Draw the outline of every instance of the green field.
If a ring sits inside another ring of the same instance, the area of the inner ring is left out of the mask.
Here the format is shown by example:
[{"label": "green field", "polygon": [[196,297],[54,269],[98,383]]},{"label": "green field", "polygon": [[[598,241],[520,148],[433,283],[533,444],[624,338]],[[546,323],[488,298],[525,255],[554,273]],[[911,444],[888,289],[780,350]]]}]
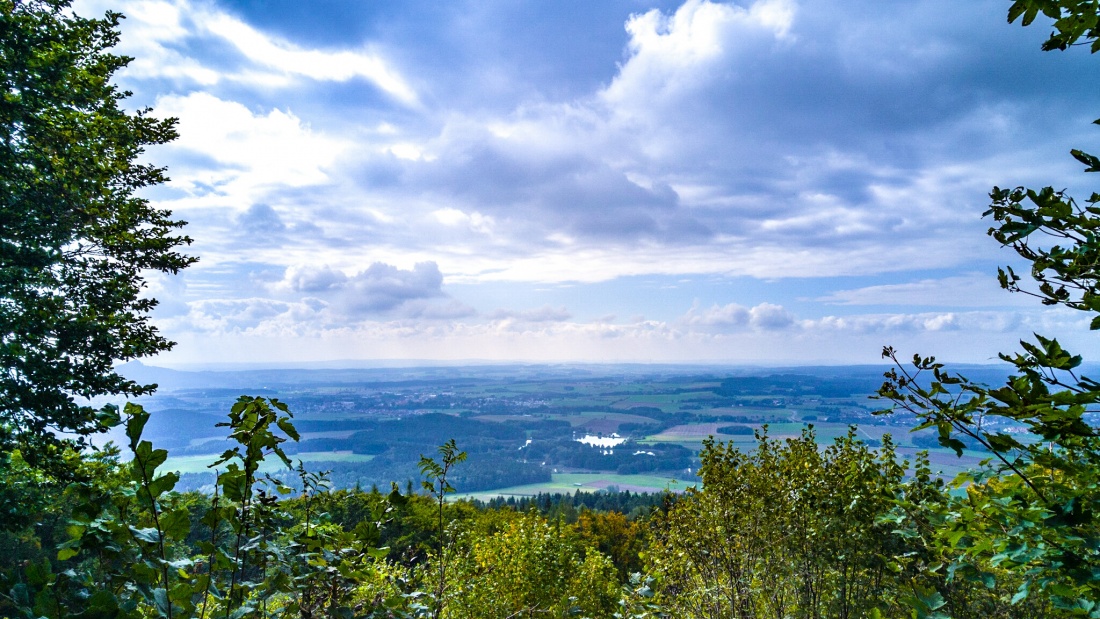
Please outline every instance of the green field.
[{"label": "green field", "polygon": [[699,484],[698,478],[693,475],[689,481],[653,475],[620,475],[612,473],[563,473],[553,474],[550,482],[517,486],[486,491],[453,495],[453,499],[471,498],[486,501],[500,496],[509,497],[517,497],[533,496],[539,493],[573,493],[578,490],[585,492],[595,492],[607,489],[610,486],[617,486],[619,490],[635,492],[661,492],[667,489],[680,492],[691,486]]}]

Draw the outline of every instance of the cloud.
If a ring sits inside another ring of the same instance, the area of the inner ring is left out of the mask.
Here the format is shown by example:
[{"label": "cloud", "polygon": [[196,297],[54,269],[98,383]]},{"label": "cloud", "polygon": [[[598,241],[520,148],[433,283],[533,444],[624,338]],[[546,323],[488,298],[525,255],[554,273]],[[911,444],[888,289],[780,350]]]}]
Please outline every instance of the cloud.
[{"label": "cloud", "polygon": [[355,78],[363,78],[371,81],[385,92],[407,105],[417,105],[417,95],[403,77],[378,56],[367,52],[340,51],[330,52],[313,49],[304,49],[291,43],[274,38],[225,13],[212,12],[200,22],[206,31],[232,45],[255,66],[262,67],[274,75],[285,79],[259,78],[266,82],[283,83],[287,76],[302,77],[312,80],[345,81]]},{"label": "cloud", "polygon": [[267,204],[252,204],[247,211],[239,216],[236,221],[238,225],[246,229],[252,234],[265,234],[280,233],[286,230],[286,226],[276,211]]},{"label": "cloud", "polygon": [[180,138],[163,149],[172,167],[172,187],[181,189],[196,198],[211,197],[216,199],[184,201],[184,205],[222,204],[226,197],[246,204],[261,199],[272,191],[322,184],[330,179],[326,170],[348,146],[347,142],[315,132],[293,113],[277,109],[256,113],[240,103],[221,99],[208,93],[193,93],[185,96],[169,95],[158,98],[156,106],[157,114],[178,117]]},{"label": "cloud", "polygon": [[619,114],[633,117],[648,116],[652,106],[678,102],[691,92],[712,84],[715,73],[736,70],[735,56],[747,53],[757,53],[787,38],[795,13],[795,5],[787,0],[758,0],[748,8],[699,0],[688,0],[670,16],[657,9],[631,17],[627,22],[629,59],[609,86],[600,93],[601,98]]},{"label": "cloud", "polygon": [[[998,2],[839,0],[685,1],[631,15],[639,5],[626,0],[580,5],[566,17],[548,6],[459,3],[434,12],[349,2],[305,21],[250,3],[231,5],[209,0],[123,0],[123,52],[137,57],[118,82],[139,94],[127,103],[180,117],[180,140],[149,151],[149,162],[168,166],[172,182],[147,196],[187,221],[200,261],[178,289],[162,285],[154,294],[174,298],[156,314],[180,333],[254,333],[294,354],[315,336],[333,351],[439,355],[482,349],[487,355],[542,354],[644,358],[714,359],[748,350],[772,359],[780,348],[824,351],[823,358],[891,336],[985,348],[1022,330],[1081,325],[1017,310],[981,271],[1000,258],[980,219],[989,186],[1034,182],[1072,187],[1079,174],[1067,151],[1089,116],[1086,54],[1040,55],[1041,32],[1005,27]],[[656,294],[639,281],[663,275],[696,280]],[[725,302],[741,285],[757,305]],[[78,12],[101,13],[104,0],[82,0]],[[650,316],[620,323],[577,316]],[[548,292],[544,282],[568,283],[576,293]],[[860,276],[859,285],[831,280],[840,275]]]},{"label": "cloud", "polygon": [[432,212],[432,214],[439,223],[449,227],[464,226],[471,230],[487,234],[491,232],[495,222],[492,217],[486,216],[478,212],[467,213],[454,208],[443,208]]},{"label": "cloud", "polygon": [[722,306],[715,304],[705,309],[697,303],[678,319],[675,325],[685,333],[700,333],[715,334],[745,332],[767,333],[784,331],[820,336],[824,334],[900,334],[954,332],[1012,333],[1029,330],[1047,331],[1051,329],[1079,330],[1084,323],[1072,314],[1043,312],[1031,313],[1012,311],[966,311],[856,314],[843,316],[827,315],[817,318],[799,318],[780,305],[765,302],[749,308],[733,303]]},{"label": "cloud", "polygon": [[[775,0],[760,0],[745,7],[693,0],[670,12],[650,11],[627,20],[626,57],[607,85],[575,99],[521,101],[505,116],[447,109],[441,129],[415,143],[418,157],[399,162],[394,184],[380,190],[405,209],[425,208],[433,221],[449,227],[446,267],[458,277],[547,281],[604,279],[640,273],[723,273],[762,277],[855,275],[923,268],[950,268],[974,259],[974,246],[964,240],[981,234],[977,203],[1004,172],[1027,169],[997,148],[1020,130],[1026,109],[985,98],[944,101],[935,96],[949,79],[961,91],[973,92],[970,70],[960,71],[955,53],[970,54],[973,43],[953,39],[954,32],[932,31],[928,42],[918,43],[927,23],[886,16],[905,46],[895,50],[887,39],[867,38],[857,50],[864,23],[857,14],[869,7],[806,6]],[[571,257],[586,252],[592,269],[579,269]],[[988,257],[994,250],[992,243],[979,252]]]},{"label": "cloud", "polygon": [[169,275],[155,270],[143,275],[147,284],[141,296],[157,300],[157,306],[152,313],[156,320],[186,315],[190,311],[186,302],[187,284],[183,277]]},{"label": "cloud", "polygon": [[326,265],[321,267],[307,266],[292,267],[287,269],[284,279],[279,285],[297,292],[314,294],[342,288],[348,283],[348,278],[345,274]]},{"label": "cloud", "polygon": [[[282,279],[269,286],[270,291],[280,294],[305,294],[326,299],[336,308],[349,312],[349,316],[385,313],[404,307],[414,316],[425,316],[435,311],[438,315],[457,315],[454,304],[448,310],[427,307],[421,302],[448,297],[442,290],[443,276],[435,262],[416,263],[411,270],[380,262],[375,262],[365,269],[350,275],[329,266],[298,265],[287,268]],[[420,303],[413,308],[412,302]]]},{"label": "cloud", "polygon": [[[201,331],[222,333],[254,330],[264,324],[271,325],[280,317],[283,323],[294,306],[288,303],[271,299],[257,298],[243,299],[208,299],[191,303],[188,315],[180,321],[192,328]],[[313,310],[304,304],[299,309]]]},{"label": "cloud", "polygon": [[1025,305],[1027,300],[1018,295],[1012,296],[1000,288],[994,276],[980,273],[968,273],[963,275],[934,279],[928,279],[898,284],[888,284],[836,291],[814,300],[828,304],[858,306],[862,305],[945,306],[964,307],[980,307],[994,305]]},{"label": "cloud", "polygon": [[443,276],[434,262],[417,263],[410,270],[377,261],[363,270],[349,274],[328,265],[295,265],[285,269],[281,278],[266,282],[263,289],[277,298],[295,303],[306,303],[318,311],[323,308],[327,319],[338,324],[349,324],[377,318],[442,320],[466,317],[477,314],[471,307],[449,296],[442,290]]},{"label": "cloud", "polygon": [[476,316],[477,310],[456,299],[418,299],[404,302],[401,306],[401,314],[407,318],[414,319],[421,319],[431,321],[449,321]]},{"label": "cloud", "polygon": [[714,305],[706,309],[702,309],[695,305],[681,318],[681,322],[693,326],[697,325],[711,327],[740,327],[748,324],[750,316],[749,310],[741,305],[733,303],[723,306]]},{"label": "cloud", "polygon": [[[136,0],[125,3],[122,44],[118,50],[136,58],[123,73],[126,78],[147,80],[165,78],[201,86],[212,86],[224,82],[235,82],[266,87],[290,87],[304,80],[342,82],[357,79],[366,80],[397,101],[408,106],[419,105],[418,96],[406,79],[385,59],[370,50],[331,50],[309,49],[264,32],[220,9],[212,2],[181,0]],[[101,14],[110,7],[117,9],[118,2],[105,3],[98,0],[85,0],[76,4],[75,11],[80,14]],[[231,49],[237,54],[226,54]]]},{"label": "cloud", "polygon": [[403,270],[388,264],[376,262],[365,270],[349,278],[344,286],[346,295],[345,302],[352,311],[369,313],[390,311],[409,301],[426,299],[442,296],[441,288],[443,276],[435,262],[425,262],[416,264],[412,270]]},{"label": "cloud", "polygon": [[[405,302],[398,311],[350,320],[336,308],[313,296],[290,302],[259,298],[192,302],[188,316],[169,319],[173,338],[186,343],[197,337],[216,336],[228,341],[287,347],[296,360],[351,358],[355,350],[371,349],[379,358],[541,360],[627,360],[717,362],[877,362],[883,344],[892,344],[904,351],[951,353],[957,360],[987,362],[995,358],[995,351],[1012,349],[1020,328],[1044,332],[1057,328],[1065,337],[1060,339],[1073,350],[1089,340],[1087,320],[1068,310],[1030,313],[985,311],[873,314],[793,320],[779,305],[763,303],[748,309],[734,305],[691,310],[688,318],[671,322],[638,319],[614,325],[600,319],[587,322],[572,320],[523,320],[506,316],[524,316],[524,310],[506,310],[482,316],[454,299],[427,299]],[[224,359],[231,360],[238,353],[229,345]]]},{"label": "cloud", "polygon": [[562,322],[570,320],[572,316],[565,307],[560,307],[542,306],[544,307],[526,310],[511,310],[501,309],[494,312],[489,317],[494,320],[510,320],[528,323],[555,322]]},{"label": "cloud", "polygon": [[781,306],[769,303],[762,303],[749,310],[750,317],[749,322],[754,328],[766,330],[779,330],[787,328],[795,323],[795,317]]},{"label": "cloud", "polygon": [[715,304],[708,308],[700,308],[697,303],[679,319],[680,323],[689,327],[701,327],[705,329],[730,330],[745,328],[768,331],[785,329],[796,325],[795,316],[779,305],[765,302],[749,308],[733,303],[722,306]]},{"label": "cloud", "polygon": [[[509,92],[510,99],[492,101],[461,73],[473,65],[520,71],[520,62],[454,57],[454,65],[416,63],[454,44],[431,25],[422,39],[359,41],[324,49],[271,33],[212,3],[134,1],[123,8],[134,16],[127,23],[153,51],[157,67],[216,67],[218,74],[314,75],[290,91],[275,91],[258,81],[170,84],[155,108],[180,117],[181,140],[161,150],[180,193],[162,202],[198,225],[206,224],[193,210],[269,206],[284,220],[286,235],[268,243],[236,243],[232,218],[210,221],[200,249],[236,259],[257,250],[264,261],[328,264],[345,272],[376,261],[435,261],[458,281],[596,281],[646,273],[821,277],[954,267],[992,255],[995,246],[967,242],[981,233],[980,204],[989,187],[1011,174],[1023,180],[1041,171],[1029,162],[1054,159],[1019,149],[1027,140],[1032,87],[1007,89],[990,69],[1020,57],[994,35],[1002,24],[973,25],[993,5],[984,2],[957,12],[955,28],[940,25],[937,0],[926,0],[888,10],[868,1],[803,3],[773,0],[737,4],[690,0],[673,9],[622,14],[623,56],[605,58],[607,80],[584,89]],[[366,74],[380,54],[384,49],[413,75],[432,75],[460,92],[426,92],[415,110],[361,91],[323,86]],[[164,76],[137,72],[124,79],[162,88]]]},{"label": "cloud", "polygon": [[916,332],[969,331],[1008,333],[1019,329],[1024,320],[1021,315],[1009,312],[929,312],[923,313],[872,314],[848,316],[829,316],[803,322],[804,328],[817,331],[836,331],[856,333],[895,333]]}]

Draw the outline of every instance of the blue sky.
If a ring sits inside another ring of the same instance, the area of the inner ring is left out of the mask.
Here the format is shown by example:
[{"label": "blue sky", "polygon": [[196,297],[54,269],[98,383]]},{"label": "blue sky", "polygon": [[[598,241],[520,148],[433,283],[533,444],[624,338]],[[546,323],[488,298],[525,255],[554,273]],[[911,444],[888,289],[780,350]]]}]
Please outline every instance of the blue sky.
[{"label": "blue sky", "polygon": [[1084,52],[1041,53],[1048,26],[1006,25],[1007,1],[761,0],[738,3],[613,1],[495,2],[80,0],[76,11],[89,15],[112,9],[126,13],[120,50],[136,58],[117,81],[135,94],[128,104],[179,118],[180,140],[147,153],[149,160],[168,167],[172,181],[146,195],[187,221],[199,263],[178,277],[152,279],[149,293],[162,301],[154,320],[177,347],[154,364],[391,359],[784,363],[876,363],[883,345],[957,361],[986,362],[1033,331],[1057,336],[1084,353],[1097,352],[1084,315],[1047,308],[998,290],[994,273],[1013,257],[986,236],[982,215],[991,186],[1052,185],[1085,195],[1088,181],[1067,153],[1072,148],[1099,150],[1095,93],[1100,61]]}]

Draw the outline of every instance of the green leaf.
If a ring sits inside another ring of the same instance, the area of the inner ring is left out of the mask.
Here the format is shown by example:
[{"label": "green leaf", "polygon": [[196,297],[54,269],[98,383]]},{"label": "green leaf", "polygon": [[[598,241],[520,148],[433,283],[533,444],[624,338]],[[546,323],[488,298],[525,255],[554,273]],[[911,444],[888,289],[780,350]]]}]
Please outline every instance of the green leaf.
[{"label": "green leaf", "polygon": [[300,440],[300,435],[291,421],[285,417],[278,419],[277,426],[291,439],[297,442]]},{"label": "green leaf", "polygon": [[153,596],[156,608],[161,617],[168,617],[171,613],[171,602],[169,599],[168,592],[163,588],[157,588],[153,590]]},{"label": "green leaf", "polygon": [[190,511],[185,507],[181,507],[163,514],[160,520],[162,529],[167,537],[179,540],[186,539],[191,530]]},{"label": "green leaf", "polygon": [[158,543],[160,540],[160,535],[156,528],[138,528],[130,525],[129,529],[132,535],[139,540],[149,543]]},{"label": "green leaf", "polygon": [[153,449],[152,444],[148,441],[141,441],[134,450],[134,459],[131,463],[136,475],[136,479],[140,481],[143,477],[148,478],[152,478],[157,468],[167,460],[168,452],[163,449]]},{"label": "green leaf", "polygon": [[131,450],[136,450],[144,428],[149,419],[149,414],[140,406],[128,403],[126,407],[126,412],[128,416],[126,424],[126,434],[130,441]]},{"label": "green leaf", "polygon": [[179,480],[179,474],[175,472],[171,472],[163,475],[158,476],[149,483],[148,488],[149,496],[156,500],[160,498],[165,493],[171,491]]},{"label": "green leaf", "polygon": [[57,554],[57,561],[65,561],[74,557],[78,555],[80,551],[79,545],[76,547],[64,547],[60,548]]},{"label": "green leaf", "polygon": [[1012,23],[1024,13],[1026,9],[1026,5],[1022,1],[1018,0],[1013,3],[1009,9],[1007,17],[1008,22]]},{"label": "green leaf", "polygon": [[933,611],[943,607],[946,603],[946,601],[940,592],[933,590],[928,590],[926,591],[918,591],[917,595],[922,607],[926,611]]},{"label": "green leaf", "polygon": [[1071,155],[1080,162],[1088,166],[1085,171],[1088,172],[1095,172],[1100,171],[1100,158],[1096,157],[1077,149],[1071,150]]},{"label": "green leaf", "polygon": [[1018,588],[1017,592],[1013,596],[1010,601],[1011,605],[1015,605],[1027,598],[1030,593],[1030,582],[1026,579]]}]

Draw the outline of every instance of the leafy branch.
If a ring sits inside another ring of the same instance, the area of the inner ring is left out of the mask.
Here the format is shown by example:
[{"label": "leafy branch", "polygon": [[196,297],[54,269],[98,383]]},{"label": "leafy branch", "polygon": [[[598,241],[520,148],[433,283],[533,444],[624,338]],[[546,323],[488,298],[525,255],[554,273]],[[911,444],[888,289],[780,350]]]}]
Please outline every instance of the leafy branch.
[{"label": "leafy branch", "polygon": [[454,466],[466,460],[467,454],[458,450],[455,440],[451,439],[438,448],[440,462],[421,455],[418,465],[420,472],[426,479],[421,482],[423,487],[437,500],[437,520],[439,571],[436,589],[436,605],[434,611],[435,619],[439,618],[443,609],[443,598],[446,588],[446,551],[448,547],[444,522],[444,505],[447,494],[455,492],[455,488],[448,482],[448,476]]}]

